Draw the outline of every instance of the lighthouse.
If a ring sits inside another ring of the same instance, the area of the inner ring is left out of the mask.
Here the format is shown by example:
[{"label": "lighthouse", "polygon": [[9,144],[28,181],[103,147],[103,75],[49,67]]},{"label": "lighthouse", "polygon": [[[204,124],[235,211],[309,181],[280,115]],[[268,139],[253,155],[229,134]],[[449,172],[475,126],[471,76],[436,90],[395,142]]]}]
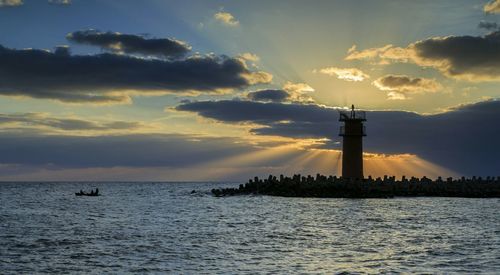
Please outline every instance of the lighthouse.
[{"label": "lighthouse", "polygon": [[339,120],[345,124],[340,127],[339,136],[343,136],[342,157],[342,177],[346,178],[363,179],[363,153],[362,138],[367,135],[363,123],[366,119],[366,115],[364,111],[356,111],[353,104],[350,111],[340,111],[340,116]]}]

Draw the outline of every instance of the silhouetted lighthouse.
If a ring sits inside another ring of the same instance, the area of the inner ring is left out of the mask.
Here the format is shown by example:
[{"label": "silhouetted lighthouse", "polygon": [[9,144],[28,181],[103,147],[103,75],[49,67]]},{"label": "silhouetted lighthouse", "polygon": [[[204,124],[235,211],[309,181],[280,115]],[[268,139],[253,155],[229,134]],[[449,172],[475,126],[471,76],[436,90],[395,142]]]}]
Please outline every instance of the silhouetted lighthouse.
[{"label": "silhouetted lighthouse", "polygon": [[339,120],[345,123],[340,128],[339,136],[343,136],[342,161],[342,177],[348,178],[363,179],[363,151],[362,140],[363,136],[366,136],[365,128],[362,122],[366,121],[366,116],[364,111],[355,111],[353,104],[351,111],[340,111],[340,116]]}]

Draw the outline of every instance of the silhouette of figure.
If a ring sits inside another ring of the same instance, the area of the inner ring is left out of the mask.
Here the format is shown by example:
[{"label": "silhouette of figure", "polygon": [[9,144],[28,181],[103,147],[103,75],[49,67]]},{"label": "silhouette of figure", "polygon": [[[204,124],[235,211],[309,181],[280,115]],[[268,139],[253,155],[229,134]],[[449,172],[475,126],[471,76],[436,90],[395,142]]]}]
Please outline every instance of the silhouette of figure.
[{"label": "silhouette of figure", "polygon": [[95,195],[98,195],[99,190],[97,189],[99,188],[96,188]]}]

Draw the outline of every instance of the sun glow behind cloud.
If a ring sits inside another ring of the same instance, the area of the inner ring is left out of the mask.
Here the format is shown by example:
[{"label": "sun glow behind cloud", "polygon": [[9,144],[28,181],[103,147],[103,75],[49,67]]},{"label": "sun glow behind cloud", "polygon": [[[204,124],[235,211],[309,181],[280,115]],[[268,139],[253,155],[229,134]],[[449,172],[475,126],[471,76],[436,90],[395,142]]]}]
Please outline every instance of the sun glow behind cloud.
[{"label": "sun glow behind cloud", "polygon": [[[304,144],[298,143],[291,143],[274,147],[264,148],[260,150],[223,159],[213,162],[203,164],[195,168],[201,171],[205,171],[204,176],[214,180],[241,180],[241,175],[247,175],[247,179],[253,176],[267,177],[270,174],[278,175],[281,174],[289,176],[294,174],[311,175],[319,174],[340,176],[342,169],[342,152],[338,150],[312,149],[303,148]],[[453,176],[454,177],[459,176],[455,172],[425,160],[415,155],[407,154],[398,154],[392,155],[364,153],[364,166],[365,176],[380,177],[387,175],[399,177],[403,176],[410,177],[414,176],[419,177],[426,176],[432,178]]]},{"label": "sun glow behind cloud", "polygon": [[[277,148],[267,149],[247,155],[243,155],[218,162],[214,167],[227,167],[223,172],[215,170],[211,175],[213,179],[222,179],[248,173],[249,170],[257,171],[256,175],[264,177],[270,174],[276,175],[281,174],[287,175],[300,174],[306,175],[319,173],[325,175],[335,175],[340,176],[342,170],[341,151],[335,150],[321,150],[317,149],[297,151],[297,148],[293,146],[283,146]],[[455,177],[459,175],[452,171],[423,159],[415,155],[404,154],[402,155],[390,155],[364,154],[364,164],[365,176],[380,177],[387,175],[395,176],[399,178],[403,176],[409,177],[413,176],[418,177],[426,176],[430,178],[445,177],[451,176]],[[274,159],[284,159],[283,162],[272,166],[260,165]],[[241,163],[241,167],[232,167],[232,173],[227,173],[230,169],[231,163]]]},{"label": "sun glow behind cloud", "polygon": [[459,175],[455,172],[425,160],[415,155],[409,154],[388,155],[380,154],[374,154],[364,153],[364,164],[365,176],[371,175],[373,177],[382,177],[386,175],[399,177],[403,176],[410,177],[412,176],[419,177],[425,176],[430,178],[454,176],[455,177]]}]

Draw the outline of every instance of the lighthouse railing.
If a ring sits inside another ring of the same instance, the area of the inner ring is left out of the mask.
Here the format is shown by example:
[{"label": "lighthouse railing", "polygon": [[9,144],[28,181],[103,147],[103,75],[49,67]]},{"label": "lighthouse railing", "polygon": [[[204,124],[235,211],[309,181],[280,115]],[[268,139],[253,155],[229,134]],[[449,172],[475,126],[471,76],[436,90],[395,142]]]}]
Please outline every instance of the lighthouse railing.
[{"label": "lighthouse railing", "polygon": [[354,120],[360,120],[365,121],[366,119],[366,112],[364,111],[352,111],[343,110],[339,111],[339,113],[340,116],[339,121]]}]

